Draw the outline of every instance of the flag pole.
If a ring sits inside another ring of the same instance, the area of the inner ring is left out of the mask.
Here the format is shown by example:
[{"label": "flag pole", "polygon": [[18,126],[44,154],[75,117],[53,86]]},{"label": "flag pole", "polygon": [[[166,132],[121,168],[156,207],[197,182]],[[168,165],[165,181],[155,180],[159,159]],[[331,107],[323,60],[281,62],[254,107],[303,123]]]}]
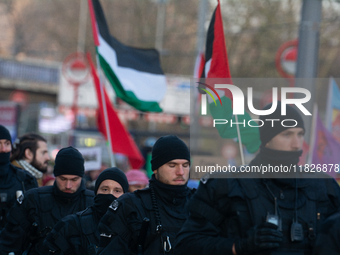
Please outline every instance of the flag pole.
[{"label": "flag pole", "polygon": [[106,130],[107,139],[108,139],[107,147],[110,158],[111,163],[111,167],[115,167],[116,166],[114,157],[112,149],[111,138],[110,126],[109,125],[107,112],[105,96],[104,95],[104,87],[103,89],[104,83],[101,81],[103,81],[102,72],[100,72],[100,67],[98,55],[97,53],[96,56],[97,68],[99,76],[100,89],[102,100],[102,104],[104,115],[104,119]]},{"label": "flag pole", "polygon": [[[240,131],[238,124],[236,125],[238,138],[239,144],[240,153],[241,159],[241,164],[244,165],[245,165],[245,163],[243,151],[242,141]],[[235,117],[236,123],[238,123],[238,117],[236,114]]]},{"label": "flag pole", "polygon": [[316,126],[318,107],[315,103],[314,105],[313,110],[313,115],[311,131],[310,136],[310,143],[308,155],[308,159],[306,163],[309,165],[311,165],[313,157],[313,152],[315,144],[315,134]]},{"label": "flag pole", "polygon": [[333,113],[332,106],[332,96],[333,88],[332,81],[332,77],[330,77],[328,87],[327,103],[326,106],[326,118],[325,122],[327,124],[325,125],[328,131],[331,131],[332,129],[332,117]]}]

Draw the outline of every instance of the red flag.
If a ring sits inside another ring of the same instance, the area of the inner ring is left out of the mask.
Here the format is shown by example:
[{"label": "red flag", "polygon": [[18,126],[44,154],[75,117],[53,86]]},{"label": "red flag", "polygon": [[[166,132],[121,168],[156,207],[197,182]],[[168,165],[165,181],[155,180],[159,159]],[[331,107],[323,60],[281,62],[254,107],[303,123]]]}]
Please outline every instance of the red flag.
[{"label": "red flag", "polygon": [[[223,22],[221,12],[220,1],[218,0],[218,4],[214,12],[208,29],[207,36],[205,58],[205,65],[202,74],[201,78],[215,78],[213,84],[217,82],[216,78],[220,78],[222,82],[226,82],[225,78],[229,78],[228,83],[232,84],[231,76],[229,68],[228,57],[227,53],[225,40],[223,26]],[[227,89],[217,89],[220,91],[224,91],[224,95],[232,101],[233,100],[231,92]],[[209,80],[205,81],[209,84]]]},{"label": "red flag", "polygon": [[226,49],[226,45],[224,36],[222,15],[221,14],[220,1],[218,0],[218,4],[213,14],[208,30],[206,48],[206,54],[205,78],[231,78],[229,67],[228,58]]},{"label": "red flag", "polygon": [[[206,98],[207,102],[210,99],[209,108],[211,115],[214,119],[223,119],[227,120],[232,119],[233,123],[242,122],[248,123],[251,119],[248,113],[241,115],[237,115],[237,120],[233,113],[232,104],[233,106],[233,97],[230,90],[220,88],[213,90],[215,84],[233,84],[229,68],[228,58],[222,20],[220,1],[218,0],[217,6],[213,14],[208,30],[206,43],[205,64],[201,78],[206,78],[203,83],[199,83],[199,90],[210,89],[211,97],[206,94],[202,93]],[[259,133],[258,128],[240,125],[217,125],[216,128],[222,138],[228,139],[241,138],[242,142],[247,148],[249,152],[256,152],[260,145]],[[210,98],[219,99],[220,104],[214,104]],[[238,133],[237,127],[240,129]]]},{"label": "red flag", "polygon": [[[140,168],[144,163],[144,159],[142,155],[137,146],[133,140],[130,135],[120,121],[118,116],[113,107],[111,103],[104,87],[104,94],[105,100],[111,139],[111,148],[113,152],[120,153],[126,155],[128,158],[131,166],[136,169]],[[104,114],[103,104],[100,89],[100,84],[99,79],[93,64],[91,58],[90,54],[88,52],[88,58],[91,68],[92,75],[95,86],[99,106],[98,107],[98,117],[97,119],[98,129],[104,136],[108,140],[106,129]]]}]

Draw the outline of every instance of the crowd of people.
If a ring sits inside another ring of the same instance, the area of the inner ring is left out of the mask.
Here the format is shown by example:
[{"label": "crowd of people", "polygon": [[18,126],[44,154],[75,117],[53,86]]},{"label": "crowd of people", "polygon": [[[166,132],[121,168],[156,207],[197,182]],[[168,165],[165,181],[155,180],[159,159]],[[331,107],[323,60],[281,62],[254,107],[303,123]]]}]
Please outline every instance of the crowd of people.
[{"label": "crowd of people", "polygon": [[[151,163],[153,174],[149,179],[142,170],[132,169],[125,173],[116,167],[103,167],[84,178],[84,160],[80,152],[72,146],[60,149],[56,157],[52,176],[46,174],[49,158],[46,140],[39,135],[29,134],[23,136],[13,144],[10,134],[6,128],[0,125],[0,255],[43,254],[116,254],[229,254],[233,255],[252,254],[340,254],[340,188],[334,179],[323,175],[311,178],[292,175],[287,178],[249,176],[245,178],[235,175],[209,175],[202,178],[197,190],[188,187],[191,161],[189,147],[174,134],[161,137],[153,144]],[[293,119],[297,122],[294,126],[274,126],[271,121],[259,127],[261,144],[259,151],[249,166],[297,166],[301,155],[305,129],[303,120],[297,109],[287,105],[286,115],[282,116],[280,107],[265,117],[276,120]],[[42,185],[52,181],[53,185]]]}]

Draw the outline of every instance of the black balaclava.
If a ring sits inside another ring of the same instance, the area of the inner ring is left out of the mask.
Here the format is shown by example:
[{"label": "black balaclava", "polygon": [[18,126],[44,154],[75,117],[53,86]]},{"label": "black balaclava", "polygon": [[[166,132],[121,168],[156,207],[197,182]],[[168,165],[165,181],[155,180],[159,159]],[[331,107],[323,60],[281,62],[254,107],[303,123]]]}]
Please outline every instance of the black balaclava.
[{"label": "black balaclava", "polygon": [[[0,153],[0,184],[1,188],[8,188],[13,186],[15,182],[15,178],[13,173],[10,169],[10,156],[11,152],[6,152],[8,153]],[[0,125],[0,139],[5,139],[10,141],[11,143],[11,136],[8,130],[4,126]]]},{"label": "black balaclava", "polygon": [[158,169],[159,167],[172,160],[177,159],[185,159],[189,161],[190,163],[190,153],[188,148],[186,144],[180,139],[177,136],[173,135],[168,135],[159,138],[154,145],[152,149],[152,157],[151,161],[152,169],[153,171]]},{"label": "black balaclava", "polygon": [[112,168],[105,169],[98,177],[96,181],[94,191],[96,195],[98,190],[98,189],[101,183],[105,180],[113,180],[117,182],[122,186],[122,187],[125,194],[128,190],[128,186],[129,187],[126,175],[120,169],[116,167],[112,167]]},{"label": "black balaclava", "polygon": [[106,213],[107,209],[112,202],[117,198],[111,194],[97,194],[100,184],[105,180],[111,180],[115,181],[119,183],[123,189],[124,194],[128,191],[128,187],[129,187],[127,179],[124,173],[120,169],[116,167],[112,167],[105,170],[99,175],[96,181],[94,190],[96,195],[94,199],[94,205],[93,207],[97,215],[97,219],[99,219]]}]

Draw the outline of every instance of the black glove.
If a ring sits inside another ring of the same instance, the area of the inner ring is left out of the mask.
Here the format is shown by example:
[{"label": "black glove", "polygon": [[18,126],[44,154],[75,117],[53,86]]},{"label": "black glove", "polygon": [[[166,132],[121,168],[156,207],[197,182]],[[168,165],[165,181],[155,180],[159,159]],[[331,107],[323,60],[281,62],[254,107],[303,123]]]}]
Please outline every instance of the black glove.
[{"label": "black glove", "polygon": [[239,255],[257,252],[265,250],[272,249],[279,247],[280,243],[282,242],[283,234],[279,231],[277,226],[273,224],[269,223],[264,223],[263,225],[255,227],[249,230],[247,234],[247,238],[237,240],[235,243],[235,248],[237,255]]}]

